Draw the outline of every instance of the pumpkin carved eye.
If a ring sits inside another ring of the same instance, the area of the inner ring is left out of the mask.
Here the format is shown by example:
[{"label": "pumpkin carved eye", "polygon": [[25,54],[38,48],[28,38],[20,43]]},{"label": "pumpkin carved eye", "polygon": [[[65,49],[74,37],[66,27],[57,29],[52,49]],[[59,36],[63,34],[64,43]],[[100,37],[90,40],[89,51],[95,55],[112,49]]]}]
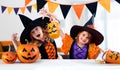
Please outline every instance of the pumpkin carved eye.
[{"label": "pumpkin carved eye", "polygon": [[31,52],[35,52],[34,47],[33,49],[32,47]]},{"label": "pumpkin carved eye", "polygon": [[22,52],[26,52],[28,51],[24,48]]}]

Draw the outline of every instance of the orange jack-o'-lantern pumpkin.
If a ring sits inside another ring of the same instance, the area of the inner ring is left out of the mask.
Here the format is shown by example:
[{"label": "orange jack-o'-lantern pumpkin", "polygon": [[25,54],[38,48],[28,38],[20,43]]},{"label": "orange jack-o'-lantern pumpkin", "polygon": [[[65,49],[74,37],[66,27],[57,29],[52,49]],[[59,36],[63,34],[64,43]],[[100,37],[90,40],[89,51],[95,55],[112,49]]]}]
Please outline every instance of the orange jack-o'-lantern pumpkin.
[{"label": "orange jack-o'-lantern pumpkin", "polygon": [[120,64],[120,53],[115,51],[108,50],[106,53],[105,60],[106,63],[109,63]]},{"label": "orange jack-o'-lantern pumpkin", "polygon": [[52,21],[50,21],[52,22],[47,25],[48,31],[50,38],[54,39],[59,37],[60,35],[60,24],[58,22]]},{"label": "orange jack-o'-lantern pumpkin", "polygon": [[22,45],[18,46],[17,51],[18,58],[21,62],[26,63],[31,63],[36,61],[40,56],[39,50],[37,46],[32,44],[20,44]]},{"label": "orange jack-o'-lantern pumpkin", "polygon": [[2,57],[2,61],[5,63],[10,64],[14,63],[17,59],[17,54],[14,52],[3,52]]},{"label": "orange jack-o'-lantern pumpkin", "polygon": [[100,48],[99,47],[94,44],[96,43],[93,43],[89,44],[88,57],[90,59],[96,59],[100,53]]},{"label": "orange jack-o'-lantern pumpkin", "polygon": [[17,60],[17,56],[16,52],[11,52],[10,49],[11,51],[11,46],[9,44],[9,48],[7,52],[3,52],[2,55],[2,61],[7,64],[11,64],[15,62]]}]

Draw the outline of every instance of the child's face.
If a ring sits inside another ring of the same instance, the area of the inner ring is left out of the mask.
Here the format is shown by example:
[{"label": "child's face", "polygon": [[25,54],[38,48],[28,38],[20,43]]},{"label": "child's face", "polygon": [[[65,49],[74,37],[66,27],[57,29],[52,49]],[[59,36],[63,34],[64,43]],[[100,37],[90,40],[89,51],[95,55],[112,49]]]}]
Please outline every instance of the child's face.
[{"label": "child's face", "polygon": [[39,26],[37,26],[31,30],[31,34],[34,39],[41,40],[43,39],[43,32],[41,27]]},{"label": "child's face", "polygon": [[86,31],[83,31],[79,33],[78,34],[76,38],[77,38],[77,43],[83,45],[88,44],[90,42],[91,38],[91,34]]}]

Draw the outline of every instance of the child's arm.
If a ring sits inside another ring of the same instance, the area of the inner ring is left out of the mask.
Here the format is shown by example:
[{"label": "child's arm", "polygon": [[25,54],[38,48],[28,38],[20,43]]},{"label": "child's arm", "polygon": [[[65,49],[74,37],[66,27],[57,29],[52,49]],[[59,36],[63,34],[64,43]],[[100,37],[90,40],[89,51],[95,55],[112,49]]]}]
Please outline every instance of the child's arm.
[{"label": "child's arm", "polygon": [[73,42],[73,40],[70,35],[66,34],[65,35],[62,31],[62,29],[60,33],[62,40],[62,42],[63,44],[61,49],[63,53],[64,52],[65,55],[67,55],[70,50],[71,46]]}]

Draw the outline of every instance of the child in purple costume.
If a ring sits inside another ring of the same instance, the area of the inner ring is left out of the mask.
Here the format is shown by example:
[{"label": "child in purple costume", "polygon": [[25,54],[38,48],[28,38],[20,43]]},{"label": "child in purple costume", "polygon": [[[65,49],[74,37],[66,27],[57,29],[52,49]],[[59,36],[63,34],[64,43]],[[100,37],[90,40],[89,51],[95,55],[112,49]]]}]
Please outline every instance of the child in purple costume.
[{"label": "child in purple costume", "polygon": [[[92,52],[88,50],[91,49],[90,47],[93,47],[98,45],[101,44],[104,38],[103,35],[99,32],[98,31],[92,28],[86,27],[85,26],[74,25],[74,26],[72,26],[71,30],[70,30],[70,36],[68,34],[65,34],[61,31],[62,42],[63,42],[63,45],[62,45],[62,50],[64,52],[65,55],[69,53],[69,57],[70,59],[87,59],[88,58],[88,54],[90,54]],[[95,52],[94,51],[92,55],[93,55],[93,57],[90,57],[94,59],[97,57],[96,55],[98,55],[98,54],[95,54],[96,57],[94,57],[94,53],[96,53],[97,50],[96,48],[95,49],[94,48],[92,50],[94,49]],[[93,43],[96,44],[94,46],[89,46],[89,44],[93,44]]]}]

